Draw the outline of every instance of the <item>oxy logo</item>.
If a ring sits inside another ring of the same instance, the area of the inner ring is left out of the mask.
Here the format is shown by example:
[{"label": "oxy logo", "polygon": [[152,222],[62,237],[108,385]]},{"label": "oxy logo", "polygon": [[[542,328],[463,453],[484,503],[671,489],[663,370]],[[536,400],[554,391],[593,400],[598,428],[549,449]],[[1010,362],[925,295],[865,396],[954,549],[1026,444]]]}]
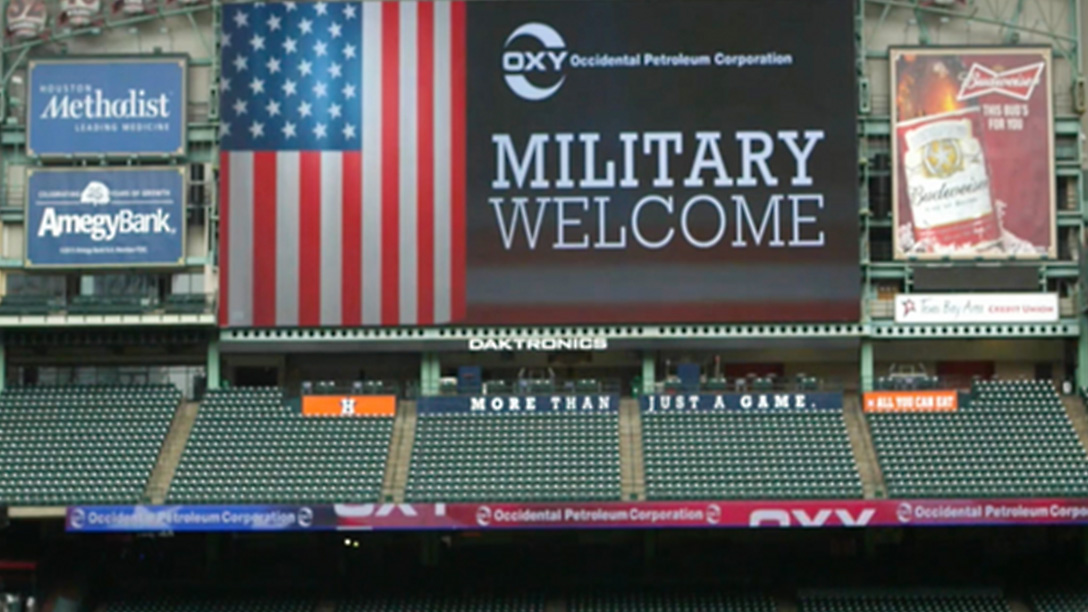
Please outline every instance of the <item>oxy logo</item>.
[{"label": "oxy logo", "polygon": [[367,503],[365,504],[339,504],[335,505],[335,511],[338,516],[346,518],[366,518],[375,517],[382,518],[390,516],[395,513],[407,517],[417,517],[418,513],[412,505],[408,504],[394,504],[390,503],[380,504]]},{"label": "oxy logo", "polygon": [[749,519],[749,527],[774,526],[772,527],[812,527],[841,526],[854,527],[867,525],[872,519],[875,514],[875,509],[867,508],[860,511],[856,516],[846,509],[825,509],[817,510],[814,515],[803,509],[786,510],[782,509],[766,509],[756,510],[751,513]]},{"label": "oxy logo", "polygon": [[490,525],[492,518],[492,510],[487,506],[481,506],[477,508],[475,516],[476,521],[479,526],[486,527]]},{"label": "oxy logo", "polygon": [[[543,23],[531,22],[520,26],[513,31],[506,40],[502,57],[502,67],[505,74],[504,78],[507,85],[515,95],[530,101],[538,101],[546,99],[555,94],[564,83],[566,76],[562,74],[563,66],[569,55],[564,38],[553,28]],[[528,76],[537,74],[546,75],[558,75],[558,79],[549,85],[536,85]],[[531,50],[514,49],[510,47],[522,39],[531,39],[544,48]]]},{"label": "oxy logo", "polygon": [[722,511],[720,506],[716,504],[710,504],[707,508],[706,516],[707,524],[716,525],[721,521],[722,515]]},{"label": "oxy logo", "polygon": [[312,527],[314,515],[312,509],[308,507],[302,507],[298,510],[297,517],[297,522],[300,527],[305,528]]},{"label": "oxy logo", "polygon": [[74,508],[70,511],[69,524],[72,529],[82,529],[85,525],[85,512],[80,508]]},{"label": "oxy logo", "polygon": [[906,502],[899,503],[897,510],[897,519],[902,523],[908,523],[912,520],[913,514],[913,508],[911,504]]}]

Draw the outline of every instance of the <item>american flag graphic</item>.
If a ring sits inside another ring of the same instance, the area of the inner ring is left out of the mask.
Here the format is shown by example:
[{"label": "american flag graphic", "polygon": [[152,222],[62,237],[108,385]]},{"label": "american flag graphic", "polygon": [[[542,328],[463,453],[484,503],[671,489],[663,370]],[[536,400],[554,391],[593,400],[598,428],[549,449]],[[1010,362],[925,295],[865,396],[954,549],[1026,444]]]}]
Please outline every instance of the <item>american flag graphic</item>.
[{"label": "american flag graphic", "polygon": [[221,106],[220,237],[220,324],[243,327],[395,325],[425,325],[463,320],[465,299],[465,5],[459,2],[272,3],[230,4],[223,9]]}]

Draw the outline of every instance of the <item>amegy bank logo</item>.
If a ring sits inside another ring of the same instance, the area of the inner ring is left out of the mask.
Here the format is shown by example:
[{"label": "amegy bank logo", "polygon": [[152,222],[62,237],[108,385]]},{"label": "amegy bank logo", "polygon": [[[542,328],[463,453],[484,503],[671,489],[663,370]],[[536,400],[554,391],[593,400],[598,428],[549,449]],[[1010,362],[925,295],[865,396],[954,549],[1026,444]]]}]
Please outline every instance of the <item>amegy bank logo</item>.
[{"label": "amegy bank logo", "polygon": [[[110,242],[119,236],[160,234],[173,235],[178,231],[171,214],[160,206],[170,204],[174,195],[169,189],[161,188],[128,189],[114,190],[101,181],[91,181],[78,195],[64,190],[45,190],[39,193],[38,203],[42,206],[42,215],[35,233],[37,237],[59,238],[70,235],[83,235],[96,242]],[[106,206],[114,203],[118,207],[150,204],[158,207],[154,212],[138,212],[131,208],[118,208],[112,212],[89,213],[85,212],[65,212],[74,205],[97,207]]]},{"label": "amegy bank logo", "polygon": [[516,96],[529,101],[542,101],[554,96],[567,81],[567,69],[602,69],[656,67],[660,68],[786,66],[793,65],[794,56],[771,51],[746,54],[726,53],[719,51],[697,54],[638,51],[619,53],[604,53],[582,54],[570,51],[563,36],[552,26],[538,22],[528,22],[517,27],[505,40],[501,60],[505,83]]}]

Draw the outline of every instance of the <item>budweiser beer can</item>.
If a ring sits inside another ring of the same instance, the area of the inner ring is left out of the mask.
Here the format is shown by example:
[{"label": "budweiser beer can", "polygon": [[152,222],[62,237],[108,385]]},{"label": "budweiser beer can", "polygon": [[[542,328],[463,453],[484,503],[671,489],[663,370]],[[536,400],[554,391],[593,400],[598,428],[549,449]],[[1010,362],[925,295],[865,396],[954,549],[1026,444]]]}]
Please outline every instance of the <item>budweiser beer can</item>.
[{"label": "budweiser beer can", "polygon": [[896,126],[907,197],[909,203],[914,242],[924,253],[956,253],[985,251],[999,245],[1002,235],[999,217],[996,211],[985,153],[981,114],[978,108],[970,108],[916,119],[900,123]]}]

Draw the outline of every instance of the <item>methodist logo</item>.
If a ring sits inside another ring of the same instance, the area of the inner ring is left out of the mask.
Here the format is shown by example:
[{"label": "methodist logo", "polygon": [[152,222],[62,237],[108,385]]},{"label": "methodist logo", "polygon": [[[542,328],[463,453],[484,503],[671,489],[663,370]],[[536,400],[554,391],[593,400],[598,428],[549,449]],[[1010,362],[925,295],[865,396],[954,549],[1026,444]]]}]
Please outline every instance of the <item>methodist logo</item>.
[{"label": "methodist logo", "polygon": [[[541,23],[531,22],[522,25],[513,31],[506,40],[502,61],[505,82],[514,94],[526,100],[537,101],[547,99],[556,93],[563,84],[566,78],[562,73],[564,63],[568,56],[564,39],[553,27]],[[535,46],[543,49],[512,49],[511,47],[523,39],[535,41]],[[550,84],[537,84],[530,80],[529,75],[537,77],[536,81],[550,81]]]}]

